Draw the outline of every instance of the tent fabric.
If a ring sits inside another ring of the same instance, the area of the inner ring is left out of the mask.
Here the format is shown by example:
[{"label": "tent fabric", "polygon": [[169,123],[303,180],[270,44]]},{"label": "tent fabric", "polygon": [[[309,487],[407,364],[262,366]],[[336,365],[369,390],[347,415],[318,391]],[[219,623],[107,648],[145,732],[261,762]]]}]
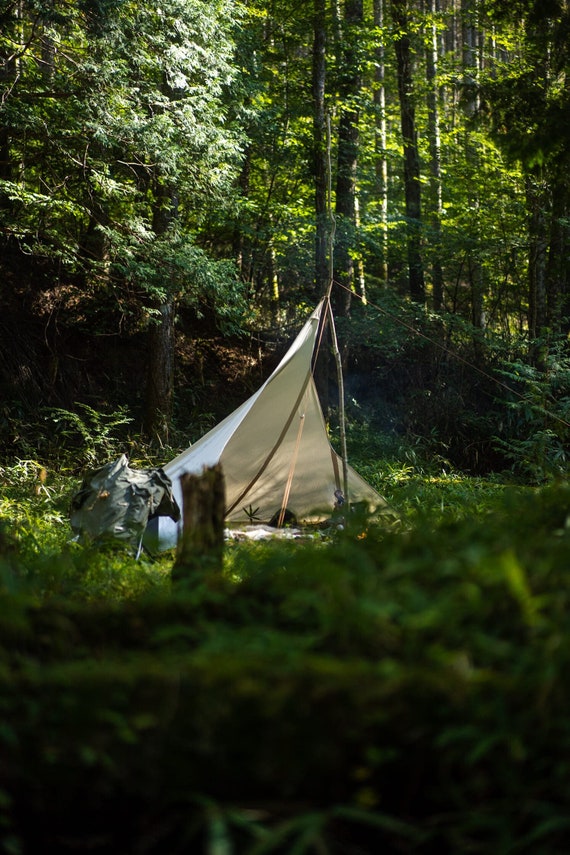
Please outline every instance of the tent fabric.
[{"label": "tent fabric", "polygon": [[[321,317],[326,303],[322,299],[277,367],[261,387],[246,401],[193,445],[164,466],[164,471],[172,482],[175,498],[182,507],[180,476],[185,473],[199,474],[206,467],[221,464],[226,486],[226,521],[229,526],[255,522],[270,522],[284,505],[300,524],[319,522],[330,517],[335,505],[335,491],[342,488],[342,462],[330,444],[312,372],[312,360]],[[351,503],[364,503],[374,509],[387,506],[379,494],[349,466],[348,471],[348,498]],[[181,529],[165,518],[155,523],[153,536],[159,548],[168,548],[175,545]]]},{"label": "tent fabric", "polygon": [[72,498],[70,512],[70,523],[76,540],[85,543],[99,543],[105,540],[117,540],[139,552],[145,530],[150,517],[168,515],[173,525],[180,519],[179,507],[173,495],[171,482],[162,469],[134,469],[129,466],[128,458],[123,454],[118,460],[110,462],[85,477],[78,492]]}]

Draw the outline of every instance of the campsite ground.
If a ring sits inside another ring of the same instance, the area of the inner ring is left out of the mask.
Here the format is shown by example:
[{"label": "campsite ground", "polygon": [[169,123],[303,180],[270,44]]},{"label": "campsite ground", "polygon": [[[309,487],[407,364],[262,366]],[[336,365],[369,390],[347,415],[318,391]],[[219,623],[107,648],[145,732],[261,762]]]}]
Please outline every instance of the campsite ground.
[{"label": "campsite ground", "polygon": [[370,522],[303,543],[233,544],[227,547],[223,572],[204,575],[184,587],[171,585],[172,555],[138,561],[119,549],[93,550],[68,543],[67,504],[77,479],[46,472],[32,460],[2,469],[0,560],[1,836],[4,852],[142,852],[269,853],[318,852],[358,855],[386,850],[405,853],[514,852],[550,855],[564,852],[568,810],[566,751],[569,585],[566,571],[570,558],[570,492],[564,484],[530,488],[379,460],[378,484],[400,513],[401,525],[388,529]]}]

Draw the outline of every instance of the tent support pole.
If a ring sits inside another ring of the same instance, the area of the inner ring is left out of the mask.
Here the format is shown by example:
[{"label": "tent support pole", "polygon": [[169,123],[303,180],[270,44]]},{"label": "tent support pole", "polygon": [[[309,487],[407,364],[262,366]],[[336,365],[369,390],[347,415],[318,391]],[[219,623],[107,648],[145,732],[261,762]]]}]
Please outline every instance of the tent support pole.
[{"label": "tent support pole", "polygon": [[329,224],[328,245],[328,269],[329,279],[326,297],[326,307],[328,312],[330,323],[332,346],[336,367],[337,375],[339,407],[339,425],[343,478],[342,488],[345,501],[349,509],[348,480],[348,456],[347,452],[344,384],[341,354],[339,348],[331,300],[331,295],[334,282],[334,251],[336,223],[332,208],[332,186],[330,114],[327,113],[326,129],[327,133],[327,157],[326,161],[327,177],[327,204]]},{"label": "tent support pole", "polygon": [[342,362],[331,305],[329,300],[328,307],[330,318],[330,323],[332,346],[337,372],[338,393],[339,403],[339,426],[341,450],[343,481],[343,495],[348,508],[349,508],[348,479],[348,472],[346,430],[346,426],[344,402],[344,383],[342,366]]}]

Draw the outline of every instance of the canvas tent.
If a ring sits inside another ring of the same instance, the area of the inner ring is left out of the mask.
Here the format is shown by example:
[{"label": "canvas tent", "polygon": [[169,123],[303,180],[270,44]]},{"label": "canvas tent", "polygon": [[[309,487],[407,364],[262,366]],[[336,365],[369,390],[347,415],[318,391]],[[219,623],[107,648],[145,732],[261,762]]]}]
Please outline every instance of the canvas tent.
[{"label": "canvas tent", "polygon": [[[321,317],[326,309],[326,297],[318,305],[273,373],[253,395],[193,445],[162,467],[172,483],[175,498],[182,507],[180,476],[185,473],[199,474],[205,467],[221,464],[226,486],[226,518],[228,525],[248,524],[254,519],[267,523],[286,507],[300,523],[314,523],[331,517],[335,503],[335,491],[343,489],[343,463],[330,445],[312,371],[313,358]],[[365,503],[373,509],[387,508],[383,498],[349,466],[346,475],[350,503]],[[151,551],[175,546],[181,527],[164,516],[153,521],[145,540]]]}]

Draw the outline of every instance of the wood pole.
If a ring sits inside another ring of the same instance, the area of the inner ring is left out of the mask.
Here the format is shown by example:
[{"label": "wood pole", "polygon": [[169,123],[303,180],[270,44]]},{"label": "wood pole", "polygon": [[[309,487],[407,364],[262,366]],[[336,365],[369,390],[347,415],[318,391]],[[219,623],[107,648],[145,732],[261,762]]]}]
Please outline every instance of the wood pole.
[{"label": "wood pole", "polygon": [[345,501],[349,509],[348,480],[348,461],[346,435],[345,399],[342,360],[337,338],[331,299],[334,282],[334,254],[336,223],[332,208],[332,187],[330,115],[327,114],[327,156],[328,188],[329,240],[328,258],[329,264],[329,280],[326,298],[326,310],[329,316],[330,324],[332,347],[337,372],[339,425],[343,474],[343,491]]},{"label": "wood pole", "polygon": [[346,433],[345,400],[344,384],[341,353],[339,347],[331,304],[329,299],[328,304],[328,309],[330,317],[330,323],[332,347],[337,371],[338,394],[339,416],[339,424],[341,451],[343,478],[343,493],[347,509],[349,509],[348,478],[348,459]]}]

